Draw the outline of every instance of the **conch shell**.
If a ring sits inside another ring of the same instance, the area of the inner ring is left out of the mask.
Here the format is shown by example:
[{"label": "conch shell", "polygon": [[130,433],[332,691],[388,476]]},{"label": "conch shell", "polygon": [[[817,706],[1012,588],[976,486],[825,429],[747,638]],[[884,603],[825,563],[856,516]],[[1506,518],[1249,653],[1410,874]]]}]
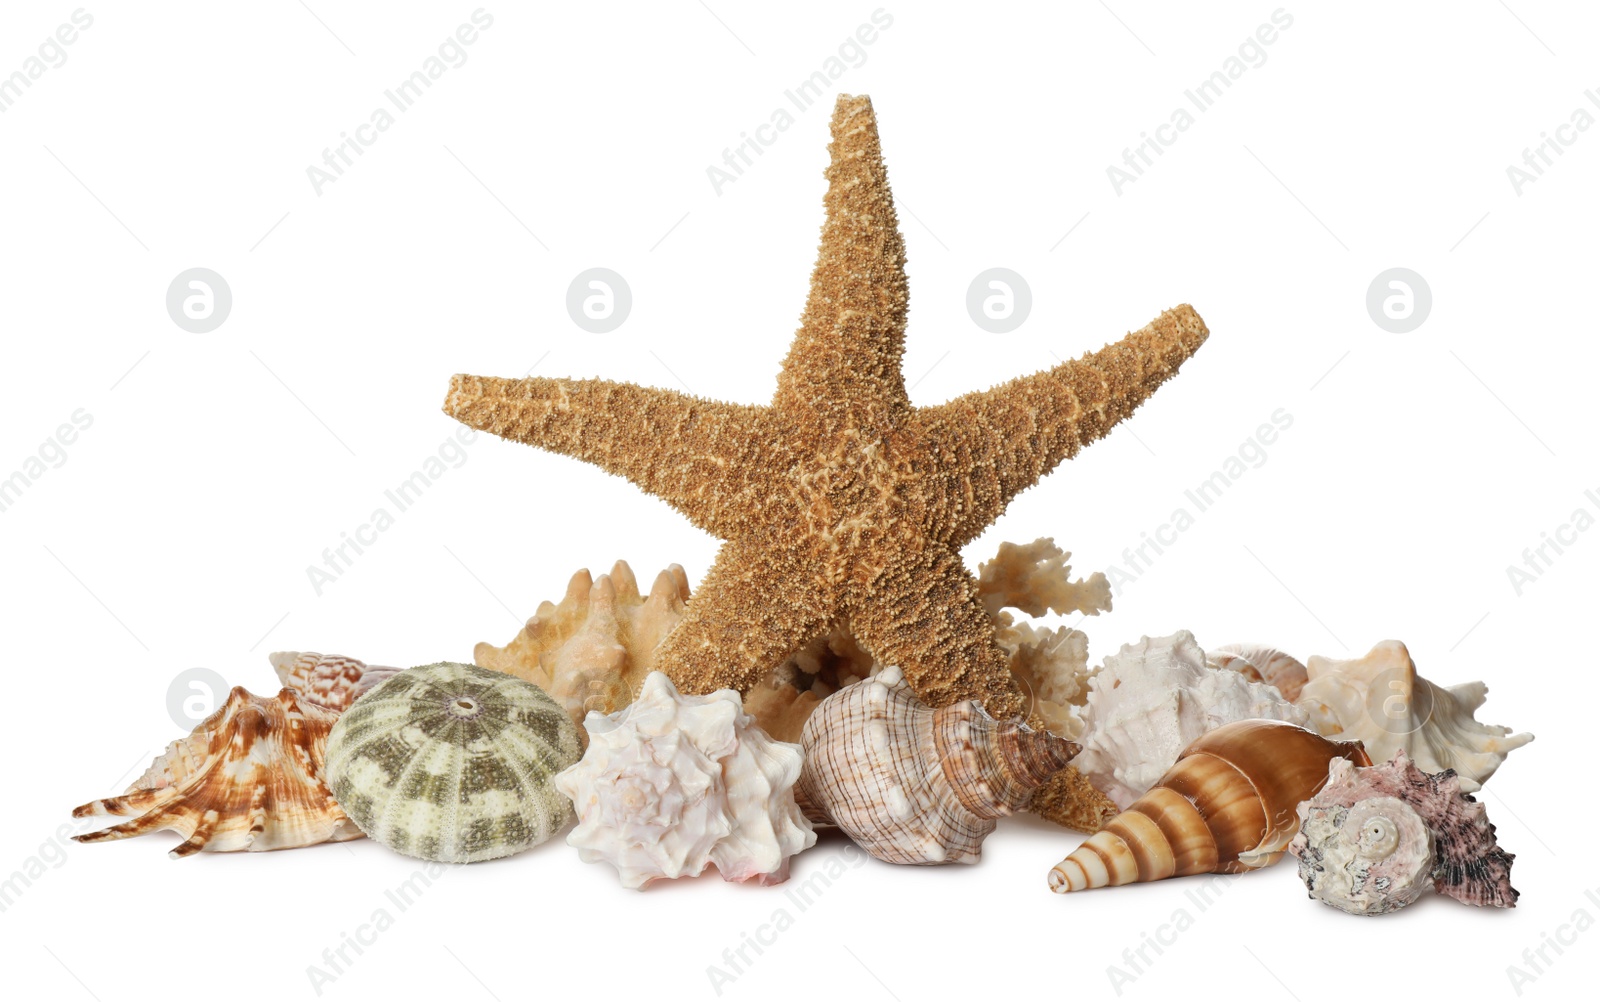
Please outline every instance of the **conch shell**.
[{"label": "conch shell", "polygon": [[[1302,828],[1288,848],[1299,859],[1299,872],[1312,898],[1355,915],[1382,914],[1410,903],[1429,886],[1447,896],[1475,906],[1513,907],[1519,895],[1509,880],[1513,855],[1500,849],[1483,805],[1462,791],[1459,779],[1450,771],[1430,775],[1413,764],[1401,748],[1388,763],[1365,768],[1344,760],[1333,760],[1326,786],[1298,809]],[[1413,830],[1422,826],[1428,851],[1419,870],[1416,858],[1424,839]],[[1346,835],[1363,833],[1354,847]]]},{"label": "conch shell", "polygon": [[638,699],[614,714],[590,713],[585,722],[590,740],[581,761],[555,776],[555,787],[574,802],[579,824],[566,838],[585,862],[610,862],[627,888],[642,889],[655,880],[697,875],[714,864],[725,880],[773,884],[787,879],[790,857],[816,843],[813,829],[796,805],[792,788],[801,771],[801,748],[771,740],[742,709],[739,693],[727,688],[705,696],[680,695],[668,676],[657,671],[648,675]]},{"label": "conch shell", "polygon": [[1473,714],[1484,704],[1487,688],[1481,681],[1443,688],[1420,676],[1403,642],[1391,640],[1379,643],[1364,657],[1344,661],[1312,656],[1307,663],[1308,679],[1296,704],[1310,715],[1312,726],[1329,738],[1361,741],[1370,755],[1382,762],[1401,749],[1426,773],[1455,770],[1463,792],[1475,792],[1497,769],[1509,753],[1533,740],[1532,734],[1512,734],[1508,727],[1478,723]]},{"label": "conch shell", "polygon": [[1299,699],[1307,678],[1307,669],[1299,660],[1278,649],[1258,644],[1242,644],[1236,643],[1222,646],[1207,652],[1207,664],[1216,669],[1237,671],[1252,681],[1265,683],[1277,689],[1286,700],[1293,702]]},{"label": "conch shell", "polygon": [[1086,779],[1124,810],[1155,784],[1186,749],[1201,736],[1225,724],[1248,719],[1273,719],[1303,725],[1309,722],[1306,714],[1265,683],[1250,681],[1246,674],[1209,667],[1207,656],[1187,630],[1164,637],[1144,637],[1106,658],[1104,667],[1090,681],[1082,738],[1083,751],[1073,763]]},{"label": "conch shell", "polygon": [[588,712],[611,713],[627,706],[655,666],[656,647],[684,616],[690,588],[685,570],[675,563],[658,574],[648,596],[641,596],[635,576],[626,561],[616,561],[610,572],[595,579],[586,568],[574,574],[559,605],[544,601],[522,629],[504,648],[480,642],[474,649],[474,663],[481,667],[508,673],[539,686],[568,713],[584,742],[588,737],[580,728]]},{"label": "conch shell", "polygon": [[77,841],[91,843],[126,838],[161,830],[174,830],[187,840],[168,853],[174,859],[200,852],[264,851],[361,838],[362,834],[336,803],[321,773],[328,733],[337,718],[333,713],[302,702],[289,688],[270,698],[255,696],[242,687],[234,687],[221,707],[185,738],[174,742],[124,794],[75,807],[73,817],[138,816],[107,829],[74,837]]},{"label": "conch shell", "polygon": [[163,830],[174,830],[187,839],[168,854],[176,859],[198,852],[263,851],[362,838],[362,834],[334,801],[323,774],[327,736],[338,715],[375,684],[398,670],[368,665],[351,657],[282,651],[268,656],[285,687],[274,697],[261,697],[235,686],[223,704],[186,737],[173,742],[123,794],[75,807],[73,817],[136,816],[133,820],[74,838],[86,843],[116,840]]},{"label": "conch shell", "polygon": [[887,862],[909,864],[977,862],[982,841],[996,828],[998,818],[1023,809],[1039,786],[1069,763],[1079,746],[1049,733],[1034,731],[1018,720],[996,721],[972,700],[934,710],[918,700],[897,668],[890,667],[831,696],[809,717],[801,736],[806,758],[795,796],[813,823],[836,825],[874,857]]},{"label": "conch shell", "polygon": [[1048,876],[1051,889],[1058,893],[1211,872],[1232,874],[1276,863],[1297,830],[1297,805],[1313,796],[1328,779],[1330,761],[1343,758],[1364,766],[1371,763],[1358,743],[1335,743],[1297,725],[1273,720],[1244,720],[1212,730],[1188,747],[1160,782],[1053,868]]}]

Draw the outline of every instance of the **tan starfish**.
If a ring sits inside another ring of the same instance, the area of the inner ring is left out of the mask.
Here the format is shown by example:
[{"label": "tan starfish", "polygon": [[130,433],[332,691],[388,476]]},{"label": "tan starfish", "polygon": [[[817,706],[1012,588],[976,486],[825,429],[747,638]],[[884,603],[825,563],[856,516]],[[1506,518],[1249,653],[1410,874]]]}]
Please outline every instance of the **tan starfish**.
[{"label": "tan starfish", "polygon": [[880,663],[899,665],[919,696],[934,706],[976,697],[998,716],[1019,713],[1023,701],[959,551],[998,517],[1012,498],[1130,414],[1204,342],[1208,330],[1192,308],[1180,305],[1115,344],[1043,372],[928,408],[911,405],[900,371],[908,302],[904,252],[869,99],[842,95],[835,106],[821,246],[802,320],[768,407],[715,402],[670,391],[600,380],[454,376],[443,410],[472,427],[592,463],[666,500],[696,525],[726,541],[681,622],[664,641],[656,662],[685,691],[746,690],[807,641],[843,621]]}]

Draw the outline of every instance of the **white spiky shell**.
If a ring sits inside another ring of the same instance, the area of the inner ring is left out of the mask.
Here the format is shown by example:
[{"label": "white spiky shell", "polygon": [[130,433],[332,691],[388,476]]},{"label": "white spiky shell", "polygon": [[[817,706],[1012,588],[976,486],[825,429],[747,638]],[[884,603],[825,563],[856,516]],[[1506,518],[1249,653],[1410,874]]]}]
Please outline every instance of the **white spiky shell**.
[{"label": "white spiky shell", "polygon": [[585,862],[611,863],[625,887],[641,889],[656,880],[698,875],[713,864],[725,880],[771,884],[787,879],[790,857],[815,844],[815,833],[794,802],[793,786],[801,771],[800,747],[771,740],[742,709],[740,696],[730,689],[703,696],[683,696],[664,673],[648,674],[637,699],[612,715],[591,712],[584,721],[590,742],[581,760],[555,777],[556,787],[572,800],[580,822],[567,839]]},{"label": "white spiky shell", "polygon": [[1124,810],[1159,781],[1165,772],[1195,740],[1218,727],[1241,720],[1270,719],[1306,726],[1309,718],[1269,685],[1251,680],[1239,672],[1208,667],[1206,654],[1188,630],[1164,637],[1144,637],[1106,658],[1104,667],[1090,680],[1081,742],[1084,750],[1073,763],[1082,774]]},{"label": "white spiky shell", "polygon": [[1406,646],[1398,640],[1382,641],[1360,658],[1340,660],[1314,656],[1307,661],[1308,678],[1297,705],[1308,714],[1314,727],[1329,738],[1361,741],[1375,761],[1389,760],[1400,749],[1425,773],[1438,773],[1450,768],[1458,775],[1462,792],[1475,792],[1495,772],[1509,753],[1534,739],[1531,734],[1512,734],[1510,728],[1479,723],[1474,714],[1484,703],[1488,688],[1480,681],[1443,688],[1420,676]]}]

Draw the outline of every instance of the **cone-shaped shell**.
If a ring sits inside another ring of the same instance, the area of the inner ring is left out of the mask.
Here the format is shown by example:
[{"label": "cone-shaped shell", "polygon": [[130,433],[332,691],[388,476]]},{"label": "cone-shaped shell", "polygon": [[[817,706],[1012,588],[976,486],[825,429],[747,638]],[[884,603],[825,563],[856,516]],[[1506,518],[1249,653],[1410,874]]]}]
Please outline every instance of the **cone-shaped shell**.
[{"label": "cone-shaped shell", "polygon": [[996,826],[998,818],[1024,809],[1038,786],[1070,762],[1079,746],[1046,732],[1035,732],[1019,720],[995,721],[973,700],[934,709],[918,700],[897,668],[888,668],[827,698],[808,719],[801,735],[806,759],[795,798],[813,823],[837,825],[874,857],[887,862],[913,864],[976,862],[983,841]]},{"label": "cone-shaped shell", "polygon": [[1276,863],[1298,828],[1297,805],[1313,796],[1327,782],[1329,762],[1340,757],[1364,766],[1371,763],[1358,743],[1335,743],[1297,725],[1271,720],[1245,720],[1219,727],[1196,740],[1157,784],[1050,871],[1050,889],[1058,893],[1211,872],[1235,873]]},{"label": "cone-shaped shell", "polygon": [[549,838],[572,817],[571,802],[553,787],[553,776],[579,759],[577,730],[563,709],[535,685],[506,674],[469,665],[442,663],[403,671],[374,688],[340,718],[328,737],[326,774],[335,798],[363,832],[399,853],[442,862],[474,862],[514,854]]}]

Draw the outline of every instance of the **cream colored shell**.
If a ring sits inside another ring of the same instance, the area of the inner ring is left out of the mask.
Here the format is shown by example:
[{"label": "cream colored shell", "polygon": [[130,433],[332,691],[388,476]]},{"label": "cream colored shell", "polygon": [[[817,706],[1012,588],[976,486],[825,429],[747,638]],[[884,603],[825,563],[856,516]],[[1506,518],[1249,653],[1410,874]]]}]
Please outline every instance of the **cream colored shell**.
[{"label": "cream colored shell", "polygon": [[1314,656],[1307,663],[1308,678],[1297,704],[1321,733],[1332,738],[1361,741],[1375,761],[1386,761],[1401,749],[1425,773],[1454,769],[1463,792],[1475,792],[1494,773],[1509,753],[1533,740],[1532,734],[1512,734],[1508,727],[1478,723],[1474,716],[1486,698],[1487,687],[1479,681],[1443,688],[1420,676],[1406,646],[1395,639],[1381,642],[1360,658],[1340,660]]},{"label": "cream colored shell", "polygon": [[1240,672],[1208,668],[1206,654],[1187,630],[1163,638],[1144,637],[1106,658],[1104,667],[1090,680],[1081,742],[1084,750],[1073,763],[1086,778],[1124,810],[1154,785],[1192,742],[1221,725],[1248,719],[1273,719],[1301,725],[1308,723],[1307,715],[1266,684],[1253,682]]},{"label": "cream colored shell", "polygon": [[1299,873],[1310,898],[1354,915],[1380,915],[1409,905],[1431,887],[1434,862],[1434,837],[1421,816],[1408,803],[1393,797],[1376,797],[1356,801],[1351,806],[1302,804],[1302,829],[1292,846],[1299,859]]},{"label": "cream colored shell", "polygon": [[787,879],[790,857],[816,843],[813,829],[796,805],[792,788],[802,769],[799,746],[773,741],[742,710],[739,694],[726,688],[705,696],[681,695],[665,673],[648,674],[637,700],[609,716],[592,711],[584,721],[590,741],[581,761],[555,776],[556,787],[574,802],[579,824],[566,838],[585,862],[611,863],[625,887],[642,889],[655,880],[697,875],[714,864],[725,880],[771,884]]}]

